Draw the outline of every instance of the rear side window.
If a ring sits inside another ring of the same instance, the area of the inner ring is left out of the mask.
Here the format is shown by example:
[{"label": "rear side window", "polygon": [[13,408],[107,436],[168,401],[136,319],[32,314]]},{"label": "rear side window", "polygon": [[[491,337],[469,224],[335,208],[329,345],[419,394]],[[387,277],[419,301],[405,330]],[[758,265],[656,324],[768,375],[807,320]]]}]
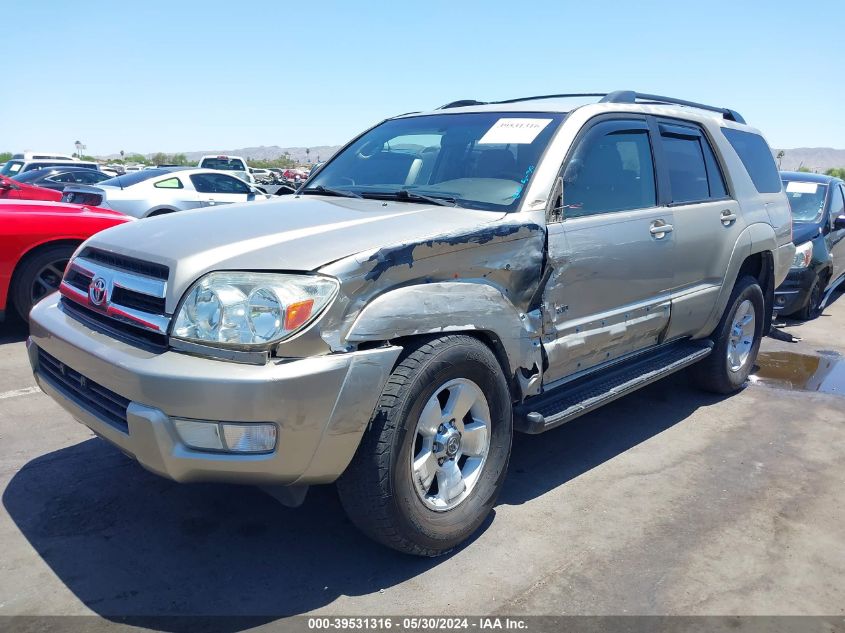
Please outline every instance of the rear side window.
[{"label": "rear side window", "polygon": [[215,158],[204,158],[201,162],[199,166],[203,168],[234,171],[246,171],[246,166],[240,159],[231,159],[227,157],[217,157]]},{"label": "rear side window", "polygon": [[729,128],[723,128],[723,133],[738,155],[752,180],[755,187],[759,193],[776,193],[781,191],[782,186],[774,159],[770,149],[765,140],[757,134]]},{"label": "rear side window", "polygon": [[678,204],[701,201],[713,198],[724,198],[726,194],[726,187],[711,147],[708,141],[697,127],[660,123],[659,128],[670,181],[672,203]]},{"label": "rear side window", "polygon": [[181,182],[178,178],[174,177],[172,178],[166,179],[158,182],[154,184],[154,188],[179,189],[184,188]]}]

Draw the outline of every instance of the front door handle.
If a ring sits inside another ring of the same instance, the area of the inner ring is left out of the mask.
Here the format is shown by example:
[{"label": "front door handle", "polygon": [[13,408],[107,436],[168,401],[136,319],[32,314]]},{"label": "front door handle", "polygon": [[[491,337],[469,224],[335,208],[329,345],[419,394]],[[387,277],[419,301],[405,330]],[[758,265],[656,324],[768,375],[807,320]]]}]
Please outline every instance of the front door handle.
[{"label": "front door handle", "polygon": [[673,225],[667,224],[662,220],[656,220],[650,224],[650,234],[656,239],[663,239],[667,233],[671,233],[673,230]]},{"label": "front door handle", "polygon": [[726,209],[721,212],[720,220],[724,226],[729,226],[737,220],[737,216],[731,209]]}]

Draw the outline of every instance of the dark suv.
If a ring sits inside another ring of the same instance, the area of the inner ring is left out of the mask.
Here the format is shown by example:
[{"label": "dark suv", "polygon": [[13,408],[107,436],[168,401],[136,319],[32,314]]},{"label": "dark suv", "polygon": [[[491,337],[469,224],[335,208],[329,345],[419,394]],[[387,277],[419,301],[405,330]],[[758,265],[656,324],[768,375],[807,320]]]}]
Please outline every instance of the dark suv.
[{"label": "dark suv", "polygon": [[798,172],[780,172],[793,215],[793,240],[796,247],[795,259],[786,280],[776,291],[775,309],[779,314],[792,315],[801,319],[811,319],[819,314],[826,289],[840,282],[845,269],[845,181],[830,176]]}]

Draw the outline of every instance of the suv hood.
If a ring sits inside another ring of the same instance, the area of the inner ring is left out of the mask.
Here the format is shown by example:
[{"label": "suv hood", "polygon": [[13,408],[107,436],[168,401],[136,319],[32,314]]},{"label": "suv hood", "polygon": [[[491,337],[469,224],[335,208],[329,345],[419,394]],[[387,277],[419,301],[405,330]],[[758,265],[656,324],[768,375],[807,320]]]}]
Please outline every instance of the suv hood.
[{"label": "suv hood", "polygon": [[432,236],[472,230],[504,217],[502,213],[402,202],[314,196],[289,197],[285,198],[186,211],[151,218],[110,229],[94,236],[85,245],[168,266],[170,270],[167,303],[168,312],[175,310],[176,304],[188,287],[205,273],[217,270],[269,270],[310,271],[347,256],[388,245],[425,239]]}]

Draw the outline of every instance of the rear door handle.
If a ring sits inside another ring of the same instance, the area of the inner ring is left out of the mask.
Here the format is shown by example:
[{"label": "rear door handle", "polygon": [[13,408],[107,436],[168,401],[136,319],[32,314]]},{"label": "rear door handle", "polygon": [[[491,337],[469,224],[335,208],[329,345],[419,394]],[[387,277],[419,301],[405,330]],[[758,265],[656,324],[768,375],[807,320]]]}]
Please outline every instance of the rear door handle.
[{"label": "rear door handle", "polygon": [[737,220],[737,216],[734,212],[729,209],[725,209],[721,213],[720,219],[724,226],[729,226]]},{"label": "rear door handle", "polygon": [[667,224],[661,220],[655,220],[650,226],[650,231],[651,235],[658,239],[662,239],[667,233],[671,233],[673,230],[673,225]]}]

